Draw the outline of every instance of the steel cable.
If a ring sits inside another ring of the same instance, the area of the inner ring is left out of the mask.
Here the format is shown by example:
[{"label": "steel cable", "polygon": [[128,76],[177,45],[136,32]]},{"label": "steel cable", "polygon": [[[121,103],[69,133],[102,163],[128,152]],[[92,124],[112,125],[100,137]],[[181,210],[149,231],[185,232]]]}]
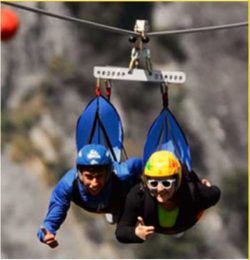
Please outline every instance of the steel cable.
[{"label": "steel cable", "polygon": [[[133,31],[119,28],[102,24],[86,20],[57,14],[46,11],[41,9],[28,7],[26,6],[11,2],[7,2],[3,1],[1,3],[25,10],[37,13],[68,21],[84,24],[97,28],[113,32],[127,35],[131,35],[138,36],[139,34]],[[184,29],[174,30],[155,32],[150,32],[146,34],[149,36],[172,35],[177,34],[195,33],[199,32],[212,31],[224,29],[231,29],[246,26],[248,26],[248,22],[240,22],[238,23],[226,24],[222,25],[210,26],[195,28]]]}]

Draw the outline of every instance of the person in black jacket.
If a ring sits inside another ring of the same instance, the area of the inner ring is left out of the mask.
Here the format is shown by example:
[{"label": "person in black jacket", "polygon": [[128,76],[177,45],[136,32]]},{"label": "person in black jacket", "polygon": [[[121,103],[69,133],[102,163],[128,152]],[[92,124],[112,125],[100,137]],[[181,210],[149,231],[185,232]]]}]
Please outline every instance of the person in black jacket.
[{"label": "person in black jacket", "polygon": [[171,152],[167,151],[158,151],[153,153],[147,162],[144,170],[143,183],[139,183],[131,189],[127,196],[123,212],[118,222],[116,229],[116,236],[119,242],[126,243],[143,243],[148,237],[154,233],[160,233],[177,236],[194,225],[198,221],[205,209],[209,208],[217,203],[220,197],[220,189],[212,184],[206,179],[200,180],[194,171],[188,172],[185,168]]}]

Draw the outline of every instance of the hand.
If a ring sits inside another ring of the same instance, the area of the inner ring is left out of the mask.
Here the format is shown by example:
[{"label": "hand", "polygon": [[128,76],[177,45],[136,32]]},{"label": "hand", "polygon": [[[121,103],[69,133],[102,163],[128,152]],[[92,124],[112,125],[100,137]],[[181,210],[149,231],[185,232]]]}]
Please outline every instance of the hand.
[{"label": "hand", "polygon": [[203,179],[202,178],[201,183],[209,187],[211,187],[211,183],[207,180],[209,179]]},{"label": "hand", "polygon": [[52,248],[54,248],[58,246],[58,242],[55,238],[55,235],[49,232],[45,227],[41,227],[41,230],[44,234],[43,242]]},{"label": "hand", "polygon": [[137,217],[137,221],[138,220],[136,225],[135,232],[136,236],[137,236],[143,240],[149,239],[147,238],[154,233],[155,227],[153,226],[146,226],[144,223],[144,221],[141,216]]}]

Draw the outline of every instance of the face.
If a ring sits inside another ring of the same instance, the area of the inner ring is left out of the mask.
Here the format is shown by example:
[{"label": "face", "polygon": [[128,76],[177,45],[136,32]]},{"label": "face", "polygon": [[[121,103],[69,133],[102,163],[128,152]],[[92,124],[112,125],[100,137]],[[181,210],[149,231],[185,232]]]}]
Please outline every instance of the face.
[{"label": "face", "polygon": [[79,174],[80,178],[83,183],[83,184],[90,195],[95,196],[99,194],[105,185],[107,177],[107,171],[104,169],[95,170],[87,171],[89,170],[84,170]]},{"label": "face", "polygon": [[152,193],[159,203],[165,203],[172,198],[175,193],[176,189],[176,185],[177,183],[175,178],[148,178],[147,181],[147,186],[151,193]]}]

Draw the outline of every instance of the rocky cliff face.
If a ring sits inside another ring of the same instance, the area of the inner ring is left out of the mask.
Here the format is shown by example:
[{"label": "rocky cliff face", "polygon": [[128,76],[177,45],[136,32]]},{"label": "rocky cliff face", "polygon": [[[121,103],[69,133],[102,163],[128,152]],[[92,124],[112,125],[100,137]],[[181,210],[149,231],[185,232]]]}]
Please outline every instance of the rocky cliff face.
[{"label": "rocky cliff face", "polygon": [[[49,194],[56,179],[74,164],[75,153],[74,132],[76,120],[94,93],[95,80],[92,75],[93,65],[110,65],[127,66],[130,57],[130,47],[125,36],[116,35],[31,13],[18,10],[21,21],[20,30],[13,40],[2,44],[1,62],[2,74],[2,196],[3,200],[2,223],[2,257],[7,258],[132,258],[137,256],[136,247],[128,246],[124,249],[114,240],[114,228],[106,225],[101,217],[96,217],[75,209],[71,211],[69,217],[59,232],[60,247],[53,252],[38,242],[35,235],[37,228],[46,212]],[[194,169],[202,176],[207,177],[222,188],[222,193],[229,194],[224,186],[227,177],[240,179],[247,183],[247,38],[247,28],[241,28],[207,33],[151,38],[150,45],[154,67],[158,69],[186,71],[187,77],[186,84],[179,86],[170,86],[170,107],[186,133],[191,147]],[[129,29],[133,28],[133,18],[148,18],[153,31],[230,23],[247,20],[247,3],[146,3],[136,4],[141,12],[135,13],[133,3],[62,3],[31,2],[23,4],[66,15],[72,15]],[[247,231],[243,229],[247,224],[247,211],[244,203],[240,212],[231,212],[224,218],[225,213],[232,202],[228,194],[214,209],[209,210],[205,218],[192,232],[196,232],[205,238],[202,252],[194,250],[192,254],[179,255],[184,258],[245,258],[247,254],[246,245]],[[112,102],[116,105],[124,123],[127,149],[129,155],[141,155],[145,138],[149,127],[161,108],[161,98],[159,88],[151,84],[114,82]],[[247,200],[247,189],[242,194],[242,203]],[[146,251],[150,241],[137,250]],[[170,250],[171,243],[164,246]],[[163,258],[171,257],[166,253]],[[235,222],[239,229],[235,230]]]}]

